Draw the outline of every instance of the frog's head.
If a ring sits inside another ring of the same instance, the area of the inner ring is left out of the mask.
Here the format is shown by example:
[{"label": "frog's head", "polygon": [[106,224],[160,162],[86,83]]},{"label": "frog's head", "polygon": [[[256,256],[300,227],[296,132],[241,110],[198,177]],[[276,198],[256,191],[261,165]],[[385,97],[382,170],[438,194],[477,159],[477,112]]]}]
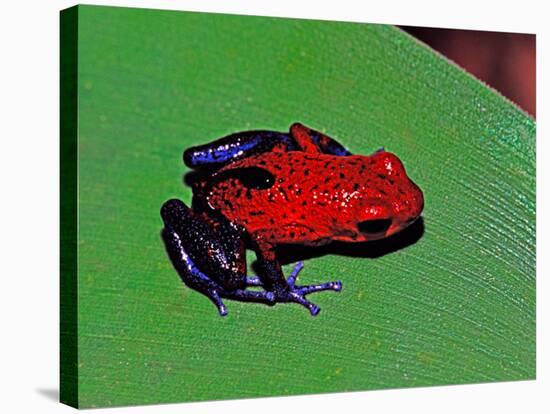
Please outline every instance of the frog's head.
[{"label": "frog's head", "polygon": [[399,232],[413,223],[419,218],[424,206],[424,200],[422,190],[407,176],[402,162],[396,155],[382,150],[368,157],[368,169],[366,173],[367,180],[364,188],[367,195],[363,200],[357,213],[357,227],[364,240],[374,240],[383,238]]}]

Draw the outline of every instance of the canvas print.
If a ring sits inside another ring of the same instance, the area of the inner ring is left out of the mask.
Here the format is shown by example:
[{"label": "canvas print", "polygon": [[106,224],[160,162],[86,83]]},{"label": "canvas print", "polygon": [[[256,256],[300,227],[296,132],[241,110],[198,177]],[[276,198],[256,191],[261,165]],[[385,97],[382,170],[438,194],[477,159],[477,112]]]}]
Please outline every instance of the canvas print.
[{"label": "canvas print", "polygon": [[382,25],[79,5],[61,12],[61,402],[86,408],[535,379],[535,107],[522,108],[429,46],[429,32],[424,39],[415,29]]}]

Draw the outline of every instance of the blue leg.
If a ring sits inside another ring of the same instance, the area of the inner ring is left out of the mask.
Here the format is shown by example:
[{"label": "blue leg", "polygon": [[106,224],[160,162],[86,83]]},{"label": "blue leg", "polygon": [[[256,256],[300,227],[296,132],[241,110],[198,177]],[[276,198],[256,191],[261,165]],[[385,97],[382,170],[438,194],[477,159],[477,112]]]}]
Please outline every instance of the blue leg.
[{"label": "blue leg", "polygon": [[317,315],[321,309],[305,300],[304,296],[311,293],[329,290],[340,291],[342,287],[341,281],[333,281],[321,284],[300,286],[296,286],[295,283],[299,273],[304,268],[303,262],[299,261],[295,266],[291,274],[287,280],[288,285],[291,289],[292,294],[296,301],[309,309],[312,315]]},{"label": "blue leg", "polygon": [[211,300],[216,306],[220,315],[223,316],[227,315],[227,309],[221,298],[225,298],[251,302],[255,302],[267,304],[274,304],[275,296],[273,292],[259,291],[249,291],[241,289],[229,290],[224,288],[213,281],[199,269],[185,250],[177,233],[168,227],[163,230],[163,236],[171,259],[184,283],[191,288],[201,292]]},{"label": "blue leg", "polygon": [[[288,300],[282,300],[287,301],[295,302],[304,306],[309,309],[311,314],[315,316],[320,312],[320,308],[316,305],[306,300],[304,296],[316,292],[329,290],[340,291],[342,287],[341,281],[335,281],[319,284],[300,286],[295,285],[296,280],[300,272],[304,267],[303,261],[298,261],[294,267],[290,275],[287,279],[288,286],[290,287],[290,291],[288,294]],[[261,279],[257,277],[247,277],[247,286],[263,286]],[[237,294],[242,295],[258,294],[259,293],[263,294],[265,292],[247,291],[241,291]],[[277,301],[277,298],[273,294],[269,296],[269,300]],[[265,299],[264,295],[261,299]]]},{"label": "blue leg", "polygon": [[288,134],[274,131],[246,131],[233,134],[227,136],[206,144],[189,148],[184,153],[183,159],[186,165],[191,168],[210,167],[219,168],[228,163],[272,150],[278,146],[280,150],[289,151],[299,149],[294,141]]},{"label": "blue leg", "polygon": [[183,246],[180,237],[174,230],[166,226],[162,233],[163,238],[167,247],[167,251],[174,266],[178,272],[183,282],[191,288],[199,291],[207,296],[217,307],[220,315],[225,317],[227,310],[219,295],[219,291],[221,287],[200,271],[194,262],[189,256]]},{"label": "blue leg", "polygon": [[262,266],[261,278],[262,276],[262,285],[275,293],[275,303],[286,303],[291,302],[299,304],[307,308],[312,316],[316,316],[320,312],[320,308],[306,299],[305,296],[311,293],[328,290],[340,291],[342,287],[341,281],[337,281],[313,285],[296,286],[295,283],[299,273],[304,267],[302,262],[297,262],[289,277],[285,280],[279,265],[275,260],[269,260],[264,258],[259,261]]},{"label": "blue leg", "polygon": [[[299,261],[295,266],[291,274],[287,280],[290,290],[284,293],[276,293],[269,291],[259,291],[237,290],[230,292],[223,292],[222,296],[227,298],[241,300],[252,300],[270,304],[274,304],[278,302],[293,302],[301,305],[305,307],[310,311],[311,315],[315,316],[320,312],[320,308],[306,299],[305,295],[316,292],[328,290],[341,291],[341,282],[339,281],[315,285],[299,286],[295,286],[295,281],[299,273],[304,267],[303,262]],[[247,280],[247,286],[264,286],[259,278],[250,276]]]},{"label": "blue leg", "polygon": [[321,284],[300,286],[294,285],[300,272],[304,266],[302,261],[297,262],[291,274],[287,280],[290,289],[289,296],[289,301],[295,302],[304,306],[310,311],[311,315],[316,316],[320,311],[319,307],[305,299],[305,295],[316,292],[329,290],[340,291],[342,287],[341,281],[334,281]]}]

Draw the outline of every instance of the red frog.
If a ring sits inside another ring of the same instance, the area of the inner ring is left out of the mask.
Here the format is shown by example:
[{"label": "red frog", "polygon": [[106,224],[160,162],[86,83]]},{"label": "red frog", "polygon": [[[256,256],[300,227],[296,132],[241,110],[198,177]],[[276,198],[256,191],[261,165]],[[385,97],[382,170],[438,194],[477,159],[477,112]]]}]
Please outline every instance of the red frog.
[{"label": "red frog", "polygon": [[[333,241],[362,242],[380,239],[401,231],[419,218],[424,204],[422,191],[407,175],[400,159],[395,155],[382,149],[369,156],[353,155],[332,138],[295,122],[288,133],[269,131],[247,131],[230,135],[205,145],[189,148],[184,152],[184,163],[197,171],[198,178],[194,181],[192,209],[176,198],[162,205],[161,213],[165,226],[162,234],[171,260],[185,284],[211,298],[222,317],[228,313],[222,298],[269,304],[292,302],[306,306],[312,315],[317,315],[321,309],[304,297],[311,293],[326,290],[341,291],[341,281],[301,286],[295,283],[303,264],[298,262],[289,277],[285,278],[275,253],[277,244],[323,245]],[[260,270],[257,277],[247,277],[245,248],[255,250]],[[249,286],[262,288],[250,290]]]}]

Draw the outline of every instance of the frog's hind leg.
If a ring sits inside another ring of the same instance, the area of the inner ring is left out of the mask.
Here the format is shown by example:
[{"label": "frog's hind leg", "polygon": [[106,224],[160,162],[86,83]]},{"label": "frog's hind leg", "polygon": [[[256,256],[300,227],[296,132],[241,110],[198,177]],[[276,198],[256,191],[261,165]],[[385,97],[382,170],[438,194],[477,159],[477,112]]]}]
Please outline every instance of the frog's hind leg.
[{"label": "frog's hind leg", "polygon": [[218,169],[231,162],[269,151],[287,151],[298,150],[295,140],[292,139],[289,134],[275,131],[262,131],[247,131],[235,133],[206,144],[189,148],[184,153],[183,159],[185,164],[191,168],[211,168]]},{"label": "frog's hind leg", "polygon": [[320,132],[307,127],[299,123],[294,123],[290,128],[289,133],[285,133],[276,131],[260,130],[246,131],[234,133],[206,144],[192,147],[185,150],[183,157],[185,165],[194,169],[219,169],[229,163],[266,152],[273,151],[300,151],[345,156],[352,155],[345,147],[332,138]]},{"label": "frog's hind leg", "polygon": [[235,299],[250,302],[257,302],[269,305],[274,305],[274,293],[264,291],[247,291],[246,265],[244,247],[239,231],[225,218],[219,217],[215,225],[216,229],[201,216],[196,214],[180,200],[174,199],[166,202],[161,209],[161,214],[165,225],[162,235],[169,257],[183,282],[189,287],[204,294],[215,304],[221,316],[227,315],[227,309],[221,298]]},{"label": "frog's hind leg", "polygon": [[330,137],[320,132],[307,127],[299,123],[294,123],[290,128],[290,134],[294,139],[303,152],[320,153],[341,156],[348,156],[353,154],[345,148],[342,144]]},{"label": "frog's hind leg", "polygon": [[190,257],[183,246],[179,235],[171,228],[168,226],[163,229],[162,234],[169,256],[173,264],[184,283],[191,288],[196,290],[202,293],[210,299],[216,306],[220,315],[224,317],[227,313],[227,308],[221,299],[219,294],[220,286],[214,282],[207,276],[201,272],[194,262]]},{"label": "frog's hind leg", "polygon": [[220,315],[223,316],[227,315],[227,309],[221,298],[252,302],[257,302],[273,306],[275,297],[272,292],[260,291],[250,291],[242,289],[227,290],[220,285],[213,281],[199,269],[194,261],[186,251],[182,244],[180,237],[174,230],[169,227],[164,227],[162,234],[164,240],[171,260],[180,275],[183,282],[189,287],[202,293],[210,299],[216,306]]}]

